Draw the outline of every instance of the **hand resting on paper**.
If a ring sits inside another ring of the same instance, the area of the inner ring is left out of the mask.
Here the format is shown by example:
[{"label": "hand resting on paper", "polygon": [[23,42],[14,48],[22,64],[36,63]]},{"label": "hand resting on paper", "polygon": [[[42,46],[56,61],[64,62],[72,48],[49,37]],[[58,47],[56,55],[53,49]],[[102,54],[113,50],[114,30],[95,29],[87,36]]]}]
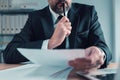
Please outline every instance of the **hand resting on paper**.
[{"label": "hand resting on paper", "polygon": [[69,61],[69,65],[73,67],[74,69],[85,72],[88,72],[92,70],[100,68],[100,67],[104,62],[104,58],[105,54],[103,54],[101,50],[98,48],[94,46],[93,46],[91,47],[90,47],[86,49],[85,50],[85,54],[86,54],[85,58],[78,58],[74,60]]}]

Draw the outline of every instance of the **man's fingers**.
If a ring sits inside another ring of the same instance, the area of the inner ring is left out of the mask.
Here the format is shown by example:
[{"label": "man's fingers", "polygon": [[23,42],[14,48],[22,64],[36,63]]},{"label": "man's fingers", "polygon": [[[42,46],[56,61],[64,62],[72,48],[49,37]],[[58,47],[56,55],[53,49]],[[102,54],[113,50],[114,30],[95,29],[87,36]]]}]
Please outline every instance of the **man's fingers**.
[{"label": "man's fingers", "polygon": [[76,62],[81,63],[90,63],[91,62],[90,59],[86,58],[79,58],[75,59]]},{"label": "man's fingers", "polygon": [[69,65],[75,68],[76,69],[89,69],[90,68],[90,64],[91,65],[89,60],[84,58],[80,58],[73,60],[69,61]]},{"label": "man's fingers", "polygon": [[59,22],[69,22],[69,19],[65,16],[63,17],[62,18]]},{"label": "man's fingers", "polygon": [[71,22],[65,22],[64,25],[67,26],[71,26]]},{"label": "man's fingers", "polygon": [[96,69],[100,68],[103,63],[102,60],[99,60],[94,63],[91,63],[91,59],[87,58],[77,58],[77,59],[69,61],[69,65],[73,67],[74,69],[82,71],[88,71],[88,72],[94,69]]},{"label": "man's fingers", "polygon": [[67,30],[70,30],[71,32],[72,28],[71,25],[66,25],[68,26],[65,26]]},{"label": "man's fingers", "polygon": [[96,64],[103,65],[104,64],[104,60],[101,56],[100,60],[97,61]]},{"label": "man's fingers", "polygon": [[69,65],[73,67],[74,69],[84,71],[89,71],[93,69],[97,69],[101,67],[101,65],[99,61],[95,64],[91,64],[91,60],[84,58],[80,58],[73,60],[69,61]]},{"label": "man's fingers", "polygon": [[71,32],[72,31],[68,31],[66,35],[67,38],[70,34]]},{"label": "man's fingers", "polygon": [[64,24],[67,31],[66,37],[67,37],[71,34],[72,26],[71,28],[71,23],[69,22],[67,22]]}]

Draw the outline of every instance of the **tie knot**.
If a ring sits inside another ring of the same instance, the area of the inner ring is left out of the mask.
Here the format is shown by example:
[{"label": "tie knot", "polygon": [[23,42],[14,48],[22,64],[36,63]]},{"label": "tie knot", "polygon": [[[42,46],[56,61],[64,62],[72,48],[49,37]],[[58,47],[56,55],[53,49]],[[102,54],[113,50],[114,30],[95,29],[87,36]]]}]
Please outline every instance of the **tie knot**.
[{"label": "tie knot", "polygon": [[55,22],[56,25],[63,16],[61,15],[60,14]]},{"label": "tie knot", "polygon": [[59,21],[63,16],[61,15],[59,15],[58,17]]}]

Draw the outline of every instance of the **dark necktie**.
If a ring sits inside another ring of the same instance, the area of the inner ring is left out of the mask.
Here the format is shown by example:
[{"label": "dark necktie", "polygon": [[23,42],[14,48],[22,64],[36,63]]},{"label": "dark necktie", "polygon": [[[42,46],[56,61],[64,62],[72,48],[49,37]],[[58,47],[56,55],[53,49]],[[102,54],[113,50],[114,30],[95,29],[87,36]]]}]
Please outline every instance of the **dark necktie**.
[{"label": "dark necktie", "polygon": [[[63,42],[60,46],[59,46],[54,49],[65,49],[66,43],[66,37]],[[56,25],[59,21],[59,20],[64,16],[60,15],[57,19],[55,23]]]},{"label": "dark necktie", "polygon": [[61,15],[60,14],[55,22],[56,25],[63,16]]}]

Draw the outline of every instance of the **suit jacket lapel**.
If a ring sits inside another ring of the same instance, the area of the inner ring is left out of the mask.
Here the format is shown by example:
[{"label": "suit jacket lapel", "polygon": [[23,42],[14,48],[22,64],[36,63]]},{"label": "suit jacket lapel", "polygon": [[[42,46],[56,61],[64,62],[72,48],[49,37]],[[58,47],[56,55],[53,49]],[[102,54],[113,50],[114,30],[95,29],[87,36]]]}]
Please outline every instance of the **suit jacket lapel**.
[{"label": "suit jacket lapel", "polygon": [[51,37],[54,31],[54,25],[51,14],[49,10],[49,7],[47,7],[43,10],[42,15],[41,23],[43,24],[43,26],[45,34],[46,37],[49,38]]},{"label": "suit jacket lapel", "polygon": [[[43,15],[43,19],[41,19],[43,26],[43,27],[45,31],[43,32],[46,32],[45,35],[48,39],[51,37],[54,31],[54,25],[51,14],[49,10],[49,7],[47,7],[43,10],[42,17]],[[72,31],[69,37],[69,48],[75,48],[75,44],[76,44],[75,42],[76,38],[75,40],[76,36],[75,38],[76,34],[77,25],[76,21],[78,18],[77,11],[78,10],[73,8],[75,7],[71,7],[71,8],[68,13],[68,17],[71,23],[72,27]]]},{"label": "suit jacket lapel", "polygon": [[68,17],[71,23],[72,29],[71,33],[69,37],[69,47],[71,48],[75,48],[75,42],[76,38],[75,40],[76,36],[75,38],[76,34],[77,25],[76,21],[78,18],[77,9],[74,9],[74,6],[71,6],[71,8],[68,13]]}]

